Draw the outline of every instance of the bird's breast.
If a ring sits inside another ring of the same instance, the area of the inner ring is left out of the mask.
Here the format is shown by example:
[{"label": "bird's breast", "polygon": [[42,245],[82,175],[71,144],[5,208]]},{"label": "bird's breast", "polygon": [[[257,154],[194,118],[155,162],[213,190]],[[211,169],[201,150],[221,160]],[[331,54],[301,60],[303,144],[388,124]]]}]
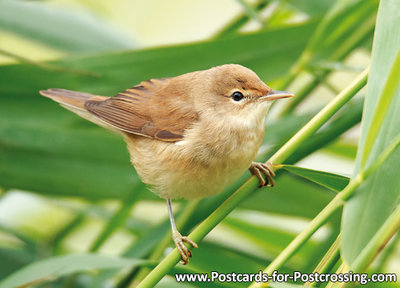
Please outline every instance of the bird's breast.
[{"label": "bird's breast", "polygon": [[220,192],[228,185],[232,183],[247,170],[256,155],[263,138],[264,130],[262,125],[256,129],[240,129],[236,127],[229,128],[220,123],[220,125],[207,125],[194,127],[188,131],[182,141],[171,143],[136,136],[126,139],[131,156],[131,160],[142,180],[157,194],[165,198],[203,198]]}]

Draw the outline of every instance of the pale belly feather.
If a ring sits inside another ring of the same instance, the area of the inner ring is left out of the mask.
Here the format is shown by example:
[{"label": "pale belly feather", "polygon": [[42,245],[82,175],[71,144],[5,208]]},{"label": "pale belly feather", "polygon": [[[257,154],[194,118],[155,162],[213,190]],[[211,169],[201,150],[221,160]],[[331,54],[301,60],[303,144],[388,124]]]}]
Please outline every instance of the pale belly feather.
[{"label": "pale belly feather", "polygon": [[259,125],[259,128],[242,131],[237,138],[235,133],[229,132],[210,139],[214,141],[199,140],[195,135],[188,135],[184,141],[173,143],[164,142],[133,135],[129,135],[128,148],[131,155],[131,161],[143,182],[147,184],[151,191],[163,198],[183,198],[190,199],[207,197],[218,193],[236,180],[247,170],[254,159],[261,144],[263,136],[263,125]]}]

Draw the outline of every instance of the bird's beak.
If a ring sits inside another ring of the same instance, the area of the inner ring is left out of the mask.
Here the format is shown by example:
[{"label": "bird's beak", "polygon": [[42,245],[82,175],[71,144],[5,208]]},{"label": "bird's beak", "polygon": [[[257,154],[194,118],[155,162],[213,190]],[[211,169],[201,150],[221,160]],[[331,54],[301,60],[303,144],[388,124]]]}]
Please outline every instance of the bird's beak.
[{"label": "bird's beak", "polygon": [[292,97],[295,95],[293,94],[288,92],[282,91],[271,90],[265,95],[259,98],[260,100],[267,101],[271,101],[279,99]]}]

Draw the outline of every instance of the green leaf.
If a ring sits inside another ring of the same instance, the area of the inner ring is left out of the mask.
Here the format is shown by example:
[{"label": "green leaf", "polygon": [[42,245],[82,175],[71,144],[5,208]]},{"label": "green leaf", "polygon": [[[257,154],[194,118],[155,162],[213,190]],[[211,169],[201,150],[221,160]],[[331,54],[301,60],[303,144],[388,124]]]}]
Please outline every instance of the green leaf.
[{"label": "green leaf", "polygon": [[342,61],[356,48],[362,45],[366,39],[372,37],[375,23],[376,13],[379,2],[378,0],[365,1],[359,0],[336,1],[329,11],[320,22],[303,53],[291,70],[282,87],[287,88],[302,70],[307,70],[314,74],[312,80],[305,82],[292,101],[288,102],[287,106],[282,110],[281,115],[291,114],[296,106],[307,97],[317,87],[319,83],[329,75],[330,71],[326,70],[320,71],[313,69],[321,63]]},{"label": "green leaf", "polygon": [[[135,204],[140,198],[141,194],[140,192],[144,189],[138,189],[138,191],[129,195],[128,199],[124,199],[124,201],[121,201],[121,207],[115,212],[113,216],[108,222],[96,239],[92,244],[89,250],[91,252],[96,252],[112,234],[115,231],[123,225],[130,216],[130,212]],[[142,182],[138,185],[144,185]]]},{"label": "green leaf", "polygon": [[106,51],[125,50],[135,47],[132,41],[115,29],[105,24],[105,21],[97,18],[91,15],[69,11],[67,9],[51,7],[48,3],[40,3],[36,1],[24,1],[2,0],[0,3],[0,29],[19,35],[63,51],[72,52],[85,52]]},{"label": "green leaf", "polygon": [[257,13],[256,9],[249,4],[244,0],[236,0],[242,7],[245,13],[248,17],[248,18],[252,20],[259,21],[258,13]]},{"label": "green leaf", "polygon": [[277,165],[277,167],[281,168],[316,183],[321,185],[334,191],[339,192],[345,188],[348,184],[350,180],[349,178],[344,176],[327,172],[310,169],[295,166],[291,165]]},{"label": "green leaf", "polygon": [[[305,61],[309,57],[316,63],[322,59],[327,58],[331,60],[340,59],[342,58],[338,55],[342,55],[345,50],[352,46],[358,41],[357,38],[363,35],[364,29],[368,30],[370,26],[373,26],[377,7],[380,1],[376,0],[365,1],[359,0],[343,0],[341,1],[336,1],[319,25],[309,43],[303,55]],[[354,37],[349,37],[350,34]]]},{"label": "green leaf", "polygon": [[[284,215],[290,215],[303,217],[311,219],[334,197],[334,193],[327,189],[308,180],[291,175],[289,172],[284,171],[280,171],[276,180],[276,184],[272,189],[270,188],[261,189],[240,205],[241,208]],[[307,210],[303,208],[307,206]]]},{"label": "green leaf", "polygon": [[382,91],[373,116],[374,122],[370,127],[365,139],[363,150],[363,153],[361,157],[361,164],[362,168],[366,168],[365,165],[371,153],[372,148],[374,145],[377,137],[390,106],[392,102],[393,98],[396,94],[396,91],[400,83],[400,48],[397,52],[397,55],[392,66],[392,67]]},{"label": "green leaf", "polygon": [[[296,26],[213,41],[180,46],[72,59],[55,62],[54,65],[89,73],[55,72],[36,67],[23,65],[0,66],[0,185],[55,195],[81,196],[92,200],[109,198],[126,199],[128,194],[132,192],[138,180],[129,161],[129,156],[121,139],[77,116],[38,94],[38,90],[55,87],[86,91],[99,94],[112,95],[145,79],[179,75],[185,72],[206,68],[224,63],[240,63],[253,69],[264,79],[270,81],[283,76],[301,52],[315,26],[314,24],[304,24]],[[273,45],[265,45],[265,43],[279,43],[279,50]],[[293,41],[294,37],[299,37],[298,41]]]},{"label": "green leaf", "polygon": [[[365,102],[362,124],[362,130],[356,164],[355,175],[365,168],[370,166],[376,161],[378,156],[390,145],[396,136],[400,134],[400,90],[400,78],[395,79],[389,74],[398,75],[399,66],[393,65],[400,46],[400,18],[398,14],[400,2],[392,0],[382,1],[379,9],[372,56],[371,72],[369,77],[367,94]],[[342,246],[342,254],[347,264],[351,267],[354,261],[373,237],[389,216],[400,201],[400,179],[397,175],[400,175],[400,152],[398,148],[391,155],[359,188],[351,199],[345,205],[342,222],[343,231]],[[369,131],[379,131],[373,139],[374,144],[369,154],[365,167],[361,164],[365,149],[369,150]],[[390,105],[383,106],[379,104],[385,98],[392,98]],[[396,91],[393,96],[385,94],[390,85],[392,92]],[[375,111],[383,107],[388,108],[380,111],[381,115]],[[383,122],[377,119],[384,115]]]},{"label": "green leaf", "polygon": [[1,259],[7,259],[7,261],[0,261],[0,279],[2,279],[31,262],[35,260],[35,256],[32,252],[25,249],[16,249],[10,248],[0,247],[0,255]]},{"label": "green leaf", "polygon": [[108,269],[142,265],[148,263],[148,261],[140,259],[130,259],[94,254],[70,254],[70,255],[54,257],[39,261],[31,264],[12,274],[2,281],[0,283],[0,288],[7,288],[25,285],[35,282],[35,283],[44,281],[53,280],[58,277],[77,272],[96,269]]}]

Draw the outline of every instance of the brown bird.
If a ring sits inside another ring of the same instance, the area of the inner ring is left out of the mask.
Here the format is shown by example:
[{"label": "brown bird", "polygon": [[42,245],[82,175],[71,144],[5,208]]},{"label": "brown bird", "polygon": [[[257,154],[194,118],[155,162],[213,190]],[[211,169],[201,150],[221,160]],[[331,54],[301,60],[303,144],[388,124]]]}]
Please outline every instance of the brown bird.
[{"label": "brown bird", "polygon": [[196,243],[180,234],[176,228],[172,212],[170,199],[177,198],[193,199],[206,197],[222,191],[227,185],[235,180],[248,169],[260,180],[260,186],[274,186],[273,178],[274,174],[271,164],[253,162],[264,136],[264,120],[269,107],[268,103],[274,100],[294,96],[289,93],[272,90],[251,70],[240,65],[228,64],[205,70],[184,74],[177,77],[147,80],[112,97],[107,97],[60,89],[52,89],[39,91],[42,95],[50,98],[80,116],[101,126],[117,132],[123,136],[130,154],[131,162],[142,180],[152,192],[166,199],[172,228],[173,240],[181,255],[183,262],[187,263],[191,253],[182,242],[186,242],[197,248]]}]

